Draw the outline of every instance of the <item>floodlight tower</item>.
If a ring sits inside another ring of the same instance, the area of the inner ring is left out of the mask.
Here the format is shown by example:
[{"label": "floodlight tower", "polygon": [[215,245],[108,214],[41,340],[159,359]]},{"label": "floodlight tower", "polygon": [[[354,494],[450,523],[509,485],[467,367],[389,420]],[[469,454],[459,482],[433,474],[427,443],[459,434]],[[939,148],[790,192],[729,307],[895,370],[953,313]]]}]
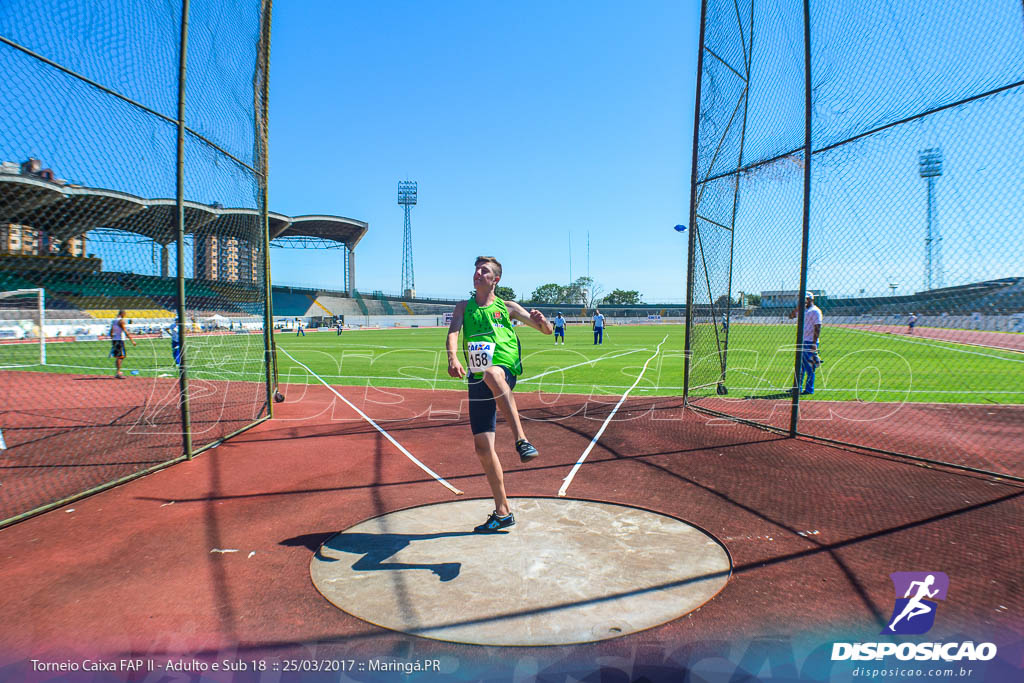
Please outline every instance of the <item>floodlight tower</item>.
[{"label": "floodlight tower", "polygon": [[398,198],[397,203],[404,208],[404,221],[403,254],[401,289],[403,296],[410,298],[415,297],[415,288],[413,263],[411,227],[411,207],[417,204],[418,185],[416,181],[398,181]]},{"label": "floodlight tower", "polygon": [[937,220],[934,190],[935,179],[943,174],[943,159],[941,149],[937,148],[930,148],[921,151],[919,155],[919,172],[921,177],[927,179],[927,224],[925,242],[925,263],[924,284],[926,289],[930,290],[934,287],[941,288],[943,284],[943,273],[941,259],[941,245],[942,239],[940,235]]}]

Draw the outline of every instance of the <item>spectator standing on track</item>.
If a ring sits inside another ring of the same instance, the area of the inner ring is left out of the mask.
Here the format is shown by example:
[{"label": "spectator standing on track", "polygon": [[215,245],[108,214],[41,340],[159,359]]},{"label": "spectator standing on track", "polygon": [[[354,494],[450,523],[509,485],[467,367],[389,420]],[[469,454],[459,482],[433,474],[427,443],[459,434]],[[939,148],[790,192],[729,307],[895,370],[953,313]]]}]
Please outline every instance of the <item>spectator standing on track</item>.
[{"label": "spectator standing on track", "polygon": [[[803,384],[803,375],[807,376],[806,386],[800,393],[804,395],[812,395],[814,391],[815,370],[821,363],[818,353],[818,344],[823,317],[820,309],[814,303],[814,295],[808,290],[805,301],[804,325],[801,336],[801,360],[800,371],[797,377],[797,387],[800,388]],[[796,308],[788,314],[790,319],[798,317]]]},{"label": "spectator standing on track", "polygon": [[179,331],[179,320],[175,319],[166,329],[170,337],[172,353],[176,367],[177,365],[180,369],[182,352]]},{"label": "spectator standing on track", "polygon": [[114,357],[116,362],[116,369],[115,378],[120,379],[126,379],[126,377],[121,371],[122,363],[126,355],[124,343],[125,338],[132,342],[133,346],[137,346],[136,342],[132,339],[126,328],[124,318],[126,312],[122,309],[118,311],[117,318],[112,322],[110,330],[111,344],[110,356]]},{"label": "spectator standing on track", "polygon": [[470,425],[474,438],[475,451],[482,465],[495,502],[495,509],[485,522],[473,530],[478,533],[492,533],[516,524],[504,488],[502,468],[495,449],[496,410],[499,409],[515,434],[515,447],[522,462],[527,462],[538,456],[538,451],[529,443],[523,430],[512,390],[518,376],[522,374],[521,346],[512,324],[514,319],[547,334],[552,334],[553,327],[540,311],[525,309],[514,301],[503,301],[494,293],[502,274],[501,264],[493,257],[476,258],[473,279],[475,295],[456,306],[446,340],[450,376],[460,379],[468,374],[458,358],[459,334],[464,327],[464,354],[469,366],[468,385]]},{"label": "spectator standing on track", "polygon": [[595,309],[595,314],[593,318],[592,325],[594,336],[594,345],[603,344],[603,333],[605,316],[600,313],[599,309]]},{"label": "spectator standing on track", "polygon": [[917,317],[915,313],[911,311],[908,321],[908,334],[913,335],[915,326],[917,321]]},{"label": "spectator standing on track", "polygon": [[558,312],[556,317],[553,321],[554,329],[555,345],[557,345],[560,336],[564,346],[565,342],[565,330],[566,322],[563,316],[562,312]]}]

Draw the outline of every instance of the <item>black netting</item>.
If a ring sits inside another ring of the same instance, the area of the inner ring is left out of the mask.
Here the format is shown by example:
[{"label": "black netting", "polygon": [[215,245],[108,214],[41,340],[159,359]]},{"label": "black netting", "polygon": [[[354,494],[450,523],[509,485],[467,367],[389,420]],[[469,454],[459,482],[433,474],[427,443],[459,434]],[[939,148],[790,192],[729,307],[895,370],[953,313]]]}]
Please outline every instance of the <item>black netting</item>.
[{"label": "black netting", "polygon": [[[0,371],[9,397],[0,413],[0,466],[9,467],[0,496],[0,520],[9,520],[182,457],[188,443],[194,451],[217,441],[269,414],[264,329],[266,309],[264,171],[266,104],[264,93],[265,9],[263,2],[193,2],[189,18],[183,165],[183,264],[178,265],[178,102],[182,8],[180,3],[48,3],[15,1],[0,5],[0,119]],[[124,359],[110,336],[119,316],[125,322]],[[182,397],[182,375],[189,386],[187,412]]]},{"label": "black netting", "polygon": [[[1024,111],[1024,7],[1012,0],[976,5],[826,1],[809,3],[810,109],[805,106],[805,29],[802,9],[783,12],[773,3],[709,0],[705,6],[693,224],[689,397],[694,405],[811,435],[1018,476],[1024,472],[1004,455],[1024,434],[1024,244],[1019,227],[1024,217],[1019,129]],[[805,187],[805,125],[812,125],[805,285],[824,315],[817,352],[805,357],[796,325],[803,263]],[[790,419],[797,389],[807,391],[809,370],[794,372],[800,359],[815,367],[814,394],[802,395],[795,425]]]}]

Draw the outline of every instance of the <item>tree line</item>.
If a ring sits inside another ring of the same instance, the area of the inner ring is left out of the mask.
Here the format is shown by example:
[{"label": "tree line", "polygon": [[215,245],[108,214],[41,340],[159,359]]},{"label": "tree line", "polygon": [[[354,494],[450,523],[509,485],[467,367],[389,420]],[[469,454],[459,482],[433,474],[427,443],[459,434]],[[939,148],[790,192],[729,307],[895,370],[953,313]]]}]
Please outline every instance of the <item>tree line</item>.
[{"label": "tree line", "polygon": [[[592,308],[602,305],[637,305],[642,304],[640,291],[632,290],[615,289],[605,295],[603,289],[588,277],[581,277],[566,285],[551,283],[545,284],[536,288],[529,297],[519,303],[535,305],[576,305]],[[516,300],[516,294],[511,287],[499,285],[496,289],[496,295],[503,300]],[[476,292],[470,291],[471,296]]]}]

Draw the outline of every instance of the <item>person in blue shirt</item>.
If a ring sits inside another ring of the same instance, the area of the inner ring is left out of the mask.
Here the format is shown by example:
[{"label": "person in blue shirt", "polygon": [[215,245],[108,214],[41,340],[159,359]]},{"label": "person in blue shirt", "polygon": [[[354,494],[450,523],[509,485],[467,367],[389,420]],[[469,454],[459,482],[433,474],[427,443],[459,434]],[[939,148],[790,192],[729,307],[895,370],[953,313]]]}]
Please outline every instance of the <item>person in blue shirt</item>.
[{"label": "person in blue shirt", "polygon": [[165,328],[169,335],[171,342],[171,348],[175,364],[180,368],[182,351],[179,330],[179,322],[177,319]]},{"label": "person in blue shirt", "polygon": [[561,311],[557,315],[553,320],[555,343],[557,345],[560,336],[563,346],[565,343],[565,330],[566,322]]},{"label": "person in blue shirt", "polygon": [[592,325],[594,336],[594,345],[603,344],[604,315],[600,313],[599,309],[595,309],[595,314],[593,318]]}]

